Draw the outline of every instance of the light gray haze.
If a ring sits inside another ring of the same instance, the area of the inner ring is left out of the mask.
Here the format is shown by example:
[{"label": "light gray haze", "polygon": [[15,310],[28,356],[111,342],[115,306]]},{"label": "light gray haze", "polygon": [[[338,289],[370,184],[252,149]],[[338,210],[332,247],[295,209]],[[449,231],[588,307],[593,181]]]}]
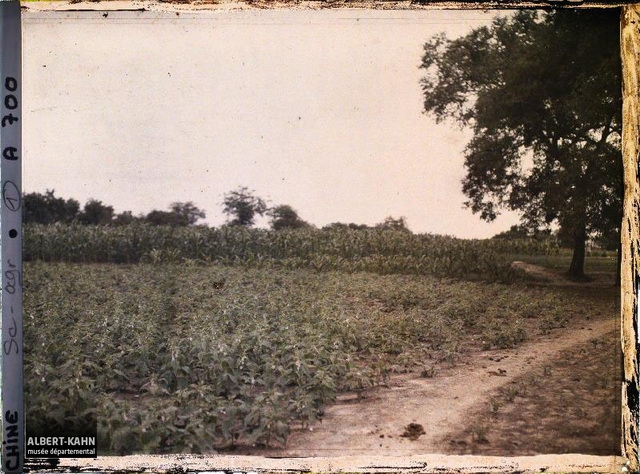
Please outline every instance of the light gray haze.
[{"label": "light gray haze", "polygon": [[471,134],[452,123],[436,125],[433,118],[422,113],[421,68],[422,45],[434,34],[444,30],[452,39],[490,21],[494,14],[477,11],[368,11],[364,10],[286,11],[260,11],[157,13],[110,13],[106,19],[101,13],[26,13],[24,19],[24,192],[55,190],[57,196],[85,201],[91,197],[135,214],[166,208],[174,201],[192,201],[206,212],[209,225],[223,224],[222,194],[245,185],[273,204],[290,204],[306,220],[318,226],[340,221],[374,225],[388,216],[405,216],[412,231],[454,235],[467,238],[486,238],[518,222],[514,214],[506,214],[490,225],[462,207],[463,149]]}]

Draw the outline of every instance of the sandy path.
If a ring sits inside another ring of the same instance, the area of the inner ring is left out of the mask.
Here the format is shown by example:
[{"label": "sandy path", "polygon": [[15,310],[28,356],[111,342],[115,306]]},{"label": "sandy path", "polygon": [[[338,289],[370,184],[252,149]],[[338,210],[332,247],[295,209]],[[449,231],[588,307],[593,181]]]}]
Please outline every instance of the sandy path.
[{"label": "sandy path", "polygon": [[[389,388],[378,387],[367,392],[363,401],[347,396],[340,397],[337,402],[327,408],[322,423],[316,423],[312,428],[293,430],[285,448],[254,452],[259,455],[293,457],[304,456],[403,455],[447,452],[447,434],[458,431],[465,425],[465,418],[481,405],[486,404],[494,391],[519,376],[543,367],[561,352],[615,330],[618,322],[614,319],[593,321],[571,329],[566,329],[521,345],[516,349],[484,351],[471,358],[465,364],[446,371],[433,378],[421,378],[413,374],[392,377]],[[420,423],[427,432],[414,441],[400,436],[409,423]]]}]

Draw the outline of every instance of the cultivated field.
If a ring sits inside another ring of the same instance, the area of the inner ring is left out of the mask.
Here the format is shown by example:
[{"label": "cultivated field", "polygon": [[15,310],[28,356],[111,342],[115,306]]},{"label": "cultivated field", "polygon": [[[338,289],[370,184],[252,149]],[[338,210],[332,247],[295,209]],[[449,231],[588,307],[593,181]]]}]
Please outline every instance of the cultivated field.
[{"label": "cultivated field", "polygon": [[[58,422],[81,424],[88,412],[98,419],[102,453],[247,451],[262,453],[283,448],[298,435],[330,422],[331,408],[347,399],[354,414],[371,406],[373,394],[388,393],[402,380],[439,381],[483,356],[501,351],[515,351],[577,329],[582,323],[617,319],[618,292],[613,286],[615,256],[591,256],[586,271],[598,272],[596,284],[559,284],[553,263],[567,258],[550,242],[463,241],[447,237],[369,230],[273,232],[257,230],[192,228],[179,229],[132,226],[119,228],[40,226],[25,229],[25,352],[27,417],[32,430]],[[468,426],[450,426],[453,442],[437,445],[438,451],[479,452],[505,447],[494,428],[515,418],[510,415],[500,421],[511,405],[534,393],[556,391],[554,383],[567,382],[554,367],[569,363],[562,357],[523,373],[512,389],[502,385],[469,411]],[[579,445],[580,452],[593,452],[604,440],[590,435],[593,423],[612,428],[602,430],[612,454],[617,450],[615,412],[591,407],[616,405],[616,354],[600,350],[618,343],[609,331],[574,349],[580,357],[596,357],[603,371],[610,362],[612,376],[600,380],[601,389],[588,406],[580,404],[579,413],[558,405],[558,411],[592,421],[570,435],[587,441]],[[546,264],[552,270],[532,276],[510,264],[515,260]],[[576,364],[570,375],[589,384],[588,365]],[[563,400],[554,396],[533,409],[533,418]]]}]

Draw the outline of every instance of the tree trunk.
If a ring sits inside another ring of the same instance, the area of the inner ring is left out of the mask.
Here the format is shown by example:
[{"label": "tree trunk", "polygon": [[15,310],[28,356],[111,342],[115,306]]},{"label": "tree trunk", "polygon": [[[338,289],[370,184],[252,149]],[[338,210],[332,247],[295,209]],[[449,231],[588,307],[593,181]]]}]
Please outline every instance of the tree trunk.
[{"label": "tree trunk", "polygon": [[576,227],[574,231],[574,247],[572,259],[568,273],[569,277],[578,280],[586,280],[586,276],[584,272],[584,266],[586,250],[586,226],[583,220]]}]

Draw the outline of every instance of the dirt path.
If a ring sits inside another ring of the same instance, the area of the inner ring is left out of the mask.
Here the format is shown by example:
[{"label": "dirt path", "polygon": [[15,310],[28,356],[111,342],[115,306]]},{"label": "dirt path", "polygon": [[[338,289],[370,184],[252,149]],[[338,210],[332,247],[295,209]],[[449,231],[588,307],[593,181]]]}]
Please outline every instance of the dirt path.
[{"label": "dirt path", "polygon": [[537,284],[541,284],[547,286],[567,286],[587,288],[594,287],[611,286],[614,281],[614,277],[612,273],[608,272],[589,272],[589,281],[575,281],[568,278],[564,271],[555,270],[533,264],[520,261],[513,261],[512,266],[517,269],[521,269],[534,278],[534,283],[537,279]]},{"label": "dirt path", "polygon": [[[289,457],[367,455],[404,455],[449,452],[448,435],[459,431],[466,424],[468,416],[482,404],[487,404],[491,394],[517,377],[542,368],[561,352],[616,330],[617,320],[612,319],[587,322],[520,345],[516,349],[484,351],[470,357],[465,364],[447,370],[432,378],[421,378],[413,374],[392,377],[389,388],[378,387],[367,392],[362,400],[348,395],[339,397],[337,403],[327,407],[323,420],[310,428],[293,430],[284,449],[259,450],[252,453],[265,456]],[[402,436],[410,422],[424,427],[424,433],[413,440]]]}]

